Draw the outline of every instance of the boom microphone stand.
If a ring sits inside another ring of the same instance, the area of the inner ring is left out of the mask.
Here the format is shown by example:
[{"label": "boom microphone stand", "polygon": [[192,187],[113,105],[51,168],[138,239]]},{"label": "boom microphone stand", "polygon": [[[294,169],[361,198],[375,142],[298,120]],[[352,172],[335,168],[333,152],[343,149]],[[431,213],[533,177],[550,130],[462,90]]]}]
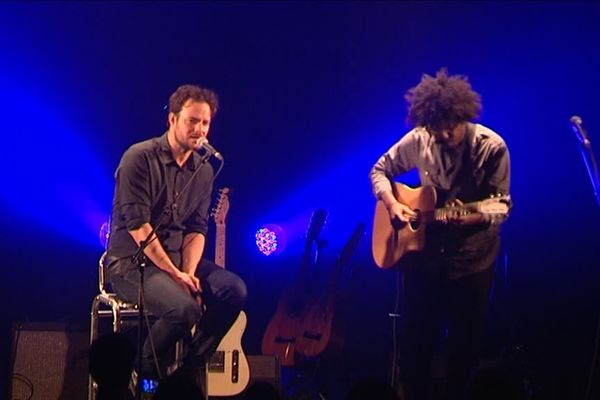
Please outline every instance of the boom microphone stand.
[{"label": "boom microphone stand", "polygon": [[200,163],[192,175],[177,195],[173,199],[172,203],[165,206],[156,223],[152,225],[152,230],[144,240],[140,242],[138,249],[132,258],[132,262],[137,265],[140,273],[140,277],[138,295],[138,320],[137,355],[138,367],[140,369],[135,391],[136,400],[142,400],[142,380],[141,372],[142,358],[143,336],[144,302],[144,273],[147,262],[147,257],[144,253],[144,251],[152,241],[158,238],[155,234],[165,221],[173,212],[177,207],[177,202],[183,193],[189,188],[195,177],[201,169],[200,167],[206,163],[213,155],[221,161],[221,168],[223,164],[223,156],[205,141],[202,146],[207,151],[201,157]]}]

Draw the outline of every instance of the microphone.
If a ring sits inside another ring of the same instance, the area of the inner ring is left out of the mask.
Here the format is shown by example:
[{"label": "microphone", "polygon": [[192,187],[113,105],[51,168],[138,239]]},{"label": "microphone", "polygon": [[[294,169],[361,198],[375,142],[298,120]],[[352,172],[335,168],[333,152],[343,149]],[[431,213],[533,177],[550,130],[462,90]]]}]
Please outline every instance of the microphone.
[{"label": "microphone", "polygon": [[574,115],[570,119],[571,126],[578,139],[584,147],[588,147],[591,145],[591,141],[589,140],[589,136],[583,125],[581,117]]},{"label": "microphone", "polygon": [[204,139],[203,143],[201,144],[201,148],[204,148],[208,154],[217,158],[218,160],[223,161],[223,157],[220,152],[215,149],[212,145],[210,145],[207,139]]}]

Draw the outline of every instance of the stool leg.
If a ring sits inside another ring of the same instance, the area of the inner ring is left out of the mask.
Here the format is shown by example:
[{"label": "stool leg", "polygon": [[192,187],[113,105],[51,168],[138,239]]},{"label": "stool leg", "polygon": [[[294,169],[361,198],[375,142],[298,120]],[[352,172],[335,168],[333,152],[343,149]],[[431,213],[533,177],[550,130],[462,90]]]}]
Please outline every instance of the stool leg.
[{"label": "stool leg", "polygon": [[[98,335],[98,312],[100,304],[98,297],[93,299],[91,315],[90,332],[90,344],[97,339]],[[91,375],[88,375],[88,400],[95,400],[96,396],[97,386],[93,379]]]},{"label": "stool leg", "polygon": [[117,306],[113,305],[112,307],[113,319],[113,332],[118,333],[120,332],[121,328],[121,314],[120,309],[117,304]]}]

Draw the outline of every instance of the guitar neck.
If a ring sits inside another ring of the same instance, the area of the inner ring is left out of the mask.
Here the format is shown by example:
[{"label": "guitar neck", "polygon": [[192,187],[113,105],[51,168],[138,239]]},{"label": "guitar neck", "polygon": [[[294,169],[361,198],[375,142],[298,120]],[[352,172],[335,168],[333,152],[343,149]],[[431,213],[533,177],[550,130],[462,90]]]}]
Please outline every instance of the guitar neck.
[{"label": "guitar neck", "polygon": [[427,219],[434,221],[443,221],[452,216],[471,214],[480,212],[479,210],[479,206],[481,202],[473,202],[471,203],[467,203],[459,206],[455,206],[440,208],[433,210],[431,214],[427,215]]},{"label": "guitar neck", "polygon": [[305,245],[301,260],[300,273],[307,275],[310,271],[312,267],[316,264],[321,252],[322,248],[322,243],[316,240],[312,240],[308,239]]},{"label": "guitar neck", "polygon": [[335,267],[332,273],[328,286],[330,293],[334,293],[337,289],[343,270],[349,262],[352,255],[355,251],[365,231],[365,223],[359,223],[352,233],[345,245],[338,259]]},{"label": "guitar neck", "polygon": [[215,263],[221,267],[225,268],[225,253],[226,231],[226,226],[223,222],[223,224],[216,224],[216,230],[215,253]]}]

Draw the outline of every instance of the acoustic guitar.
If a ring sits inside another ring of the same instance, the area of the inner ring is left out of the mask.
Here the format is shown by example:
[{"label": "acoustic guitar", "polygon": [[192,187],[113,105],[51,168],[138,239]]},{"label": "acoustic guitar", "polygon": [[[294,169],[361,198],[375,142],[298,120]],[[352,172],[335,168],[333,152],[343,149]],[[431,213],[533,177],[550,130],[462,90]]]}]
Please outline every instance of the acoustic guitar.
[{"label": "acoustic guitar", "polygon": [[[233,396],[242,392],[248,385],[250,378],[250,370],[248,361],[240,343],[247,324],[247,316],[242,310],[234,323],[218,345],[217,349],[208,362],[206,371],[207,377],[207,396]],[[218,197],[213,213],[216,229],[215,252],[215,263],[225,269],[226,218],[230,207],[229,200],[229,188],[221,188]]]},{"label": "acoustic guitar", "polygon": [[313,303],[306,314],[303,321],[301,333],[298,337],[296,345],[296,351],[300,354],[310,358],[318,356],[329,346],[332,335],[336,306],[338,298],[337,294],[339,281],[344,268],[347,266],[365,231],[365,223],[359,223],[353,232],[344,247],[333,270],[327,286],[325,290]]},{"label": "acoustic guitar", "polygon": [[418,213],[418,218],[414,221],[407,223],[391,220],[387,209],[381,200],[377,201],[373,225],[372,252],[375,263],[379,268],[386,269],[396,268],[403,269],[411,265],[408,256],[423,251],[425,244],[425,231],[427,224],[443,221],[456,216],[478,213],[489,215],[492,219],[502,220],[507,214],[510,208],[510,197],[506,195],[497,195],[481,201],[439,208],[435,208],[437,195],[434,187],[428,186],[416,188],[411,188],[401,183],[393,182],[394,195],[399,202],[407,205]]},{"label": "acoustic guitar", "polygon": [[327,212],[323,210],[318,210],[313,213],[308,230],[300,268],[296,281],[284,291],[278,303],[276,311],[268,325],[262,340],[262,354],[278,356],[282,366],[295,366],[295,348],[298,336],[302,331],[304,317],[306,313],[307,295],[309,285],[310,268],[314,263],[313,248],[325,223]]}]

